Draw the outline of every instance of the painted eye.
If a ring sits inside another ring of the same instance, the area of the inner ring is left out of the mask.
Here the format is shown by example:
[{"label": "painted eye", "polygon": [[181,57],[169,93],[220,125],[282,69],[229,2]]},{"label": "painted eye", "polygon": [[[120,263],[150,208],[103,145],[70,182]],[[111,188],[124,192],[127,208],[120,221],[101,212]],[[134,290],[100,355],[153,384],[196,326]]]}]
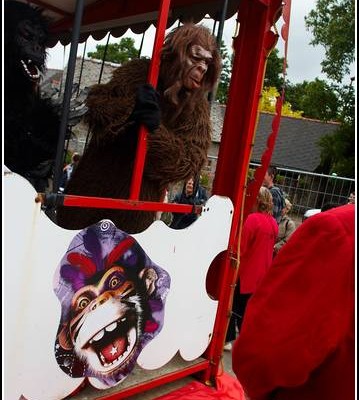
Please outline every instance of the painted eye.
[{"label": "painted eye", "polygon": [[78,299],[77,306],[78,309],[82,310],[86,308],[90,302],[90,299],[86,297],[83,296]]},{"label": "painted eye", "polygon": [[117,276],[113,276],[110,280],[108,285],[109,287],[109,289],[113,289],[117,288],[120,284],[121,280]]}]

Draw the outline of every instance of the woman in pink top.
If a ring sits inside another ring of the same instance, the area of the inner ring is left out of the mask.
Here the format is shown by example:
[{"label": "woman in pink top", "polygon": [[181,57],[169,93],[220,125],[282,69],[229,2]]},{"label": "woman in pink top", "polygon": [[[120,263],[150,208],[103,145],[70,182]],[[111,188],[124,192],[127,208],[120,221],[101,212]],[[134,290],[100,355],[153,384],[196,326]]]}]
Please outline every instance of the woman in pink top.
[{"label": "woman in pink top", "polygon": [[234,294],[232,310],[232,314],[227,333],[225,349],[231,349],[230,342],[236,338],[236,325],[239,333],[247,303],[250,297],[255,291],[272,263],[273,251],[278,233],[278,225],[272,214],[273,205],[272,196],[268,188],[261,186],[253,212],[248,216],[243,225],[241,237],[240,251],[239,276],[238,283],[235,289]]}]

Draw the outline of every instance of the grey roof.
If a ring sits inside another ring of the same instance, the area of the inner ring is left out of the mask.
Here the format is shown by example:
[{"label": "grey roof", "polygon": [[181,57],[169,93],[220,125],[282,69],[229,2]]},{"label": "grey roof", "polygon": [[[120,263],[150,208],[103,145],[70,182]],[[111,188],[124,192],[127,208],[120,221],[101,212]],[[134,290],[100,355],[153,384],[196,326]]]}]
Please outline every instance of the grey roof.
[{"label": "grey roof", "polygon": [[[302,118],[297,118],[282,116],[278,134],[273,153],[271,163],[276,166],[281,167],[305,171],[314,172],[319,165],[320,161],[320,148],[318,144],[319,139],[325,135],[332,134],[338,129],[339,124],[331,122],[327,123],[320,121]],[[255,140],[251,158],[251,162],[260,163],[262,154],[266,148],[266,144],[268,137],[272,131],[272,123],[275,115],[261,112],[259,118],[255,136]],[[218,106],[212,108],[212,118],[214,127],[213,142],[219,142],[222,128],[225,106]]]}]

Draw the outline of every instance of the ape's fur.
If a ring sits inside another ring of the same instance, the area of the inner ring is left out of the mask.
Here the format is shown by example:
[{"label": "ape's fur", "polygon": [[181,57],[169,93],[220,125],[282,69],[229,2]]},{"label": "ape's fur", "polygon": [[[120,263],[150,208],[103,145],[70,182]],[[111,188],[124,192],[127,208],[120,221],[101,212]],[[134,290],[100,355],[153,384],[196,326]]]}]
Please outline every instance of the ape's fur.
[{"label": "ape's fur", "polygon": [[4,104],[4,157],[5,165],[11,170],[24,176],[41,192],[44,188],[40,182],[47,179],[51,170],[51,163],[54,159],[56,154],[59,123],[59,118],[49,100],[41,99],[39,93],[39,84],[41,73],[45,71],[46,51],[45,44],[47,37],[47,22],[41,14],[41,11],[26,4],[13,1],[6,1],[4,5],[4,31],[5,35],[4,42],[4,81],[5,85]]},{"label": "ape's fur", "polygon": [[[211,127],[207,94],[217,81],[220,70],[220,56],[214,39],[205,27],[188,24],[178,28],[167,36],[162,53],[159,80],[157,89],[160,95],[161,123],[158,129],[148,135],[148,148],[140,199],[150,201],[160,201],[167,185],[198,174],[206,159],[211,136]],[[87,104],[89,111],[87,119],[93,134],[87,150],[66,189],[69,194],[128,199],[133,164],[137,141],[137,127],[130,117],[134,108],[137,89],[145,82],[150,61],[141,59],[129,62],[115,71],[110,82],[94,86],[89,94]],[[110,219],[121,229],[130,233],[142,231],[153,222],[154,213],[130,211],[59,207],[58,212],[58,223],[68,229],[79,229],[105,218]],[[213,59],[209,66],[199,89],[190,91],[183,87],[184,73],[188,68],[189,48],[194,44],[199,45],[211,52]]]}]

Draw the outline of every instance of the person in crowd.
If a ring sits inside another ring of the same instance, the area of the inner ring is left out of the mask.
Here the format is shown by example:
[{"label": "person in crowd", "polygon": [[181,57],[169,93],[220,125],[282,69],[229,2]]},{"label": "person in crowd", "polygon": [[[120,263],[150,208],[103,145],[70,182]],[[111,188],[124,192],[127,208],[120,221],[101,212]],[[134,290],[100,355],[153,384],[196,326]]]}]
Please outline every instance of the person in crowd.
[{"label": "person in crowd", "polygon": [[[199,178],[190,177],[185,183],[181,192],[176,195],[173,200],[173,203],[185,204],[196,205],[203,205],[208,200],[208,196],[206,190],[201,186],[199,182]],[[182,229],[187,227],[193,223],[198,217],[198,214],[192,213],[173,213],[172,221],[169,226],[174,229]]]},{"label": "person in crowd", "polygon": [[355,204],[355,192],[353,192],[355,191],[351,192],[348,198],[348,204]]},{"label": "person in crowd", "polygon": [[272,195],[273,201],[273,216],[276,220],[278,225],[282,217],[282,210],[285,206],[285,200],[284,195],[281,189],[274,184],[277,174],[277,169],[273,166],[269,166],[264,177],[263,186],[267,187],[270,191]]},{"label": "person in crowd", "polygon": [[71,162],[64,167],[63,172],[61,183],[59,188],[60,192],[63,192],[73,173],[77,167],[80,161],[81,157],[79,153],[75,152],[74,152],[71,158]]},{"label": "person in crowd", "polygon": [[234,344],[232,355],[232,364],[233,370],[251,400],[336,400],[341,399],[354,400],[355,390],[355,207],[351,204],[341,206],[316,214],[299,226],[288,242],[278,254],[260,286],[249,302],[240,334]]},{"label": "person in crowd", "polygon": [[288,240],[296,228],[296,224],[288,215],[292,207],[291,202],[287,199],[285,199],[285,206],[282,210],[282,217],[279,223],[278,229],[279,227],[278,235],[274,249],[274,255],[276,255],[283,246]]},{"label": "person in crowd", "polygon": [[250,298],[256,290],[258,286],[270,267],[273,256],[273,249],[278,233],[278,225],[272,215],[273,202],[270,190],[263,186],[259,190],[253,212],[249,214],[243,225],[240,246],[240,262],[239,266],[238,281],[234,293],[232,309],[232,314],[227,332],[225,350],[231,350],[231,343],[236,337],[236,328],[240,331],[247,303]]}]

